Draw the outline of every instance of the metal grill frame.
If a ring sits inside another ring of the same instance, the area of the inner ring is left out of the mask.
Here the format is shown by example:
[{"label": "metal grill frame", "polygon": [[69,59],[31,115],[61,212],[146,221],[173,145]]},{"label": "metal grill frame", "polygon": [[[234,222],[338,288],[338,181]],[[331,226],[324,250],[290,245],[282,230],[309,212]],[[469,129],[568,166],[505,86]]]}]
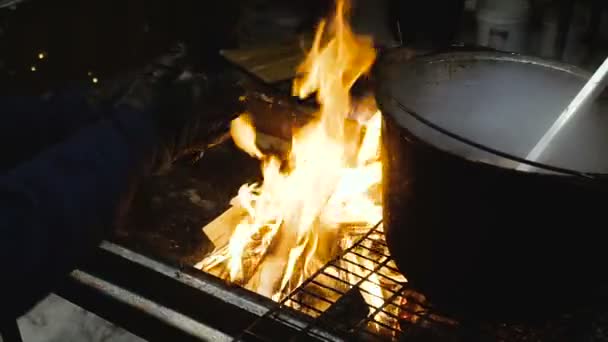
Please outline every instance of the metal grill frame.
[{"label": "metal grill frame", "polygon": [[[377,308],[365,304],[374,311],[346,329],[340,327],[343,322],[328,320],[323,314],[332,309],[337,302],[353,291],[365,291],[360,287],[373,274],[383,275],[377,271],[388,266],[392,259],[389,255],[383,255],[384,259],[380,261],[365,258],[375,263],[375,267],[355,284],[350,284],[351,288],[346,292],[340,292],[340,296],[334,303],[325,298],[318,298],[332,303],[322,312],[308,306],[308,308],[318,311],[318,318],[308,315],[287,305],[288,300],[304,306],[297,298],[302,293],[319,297],[306,289],[310,284],[314,284],[319,275],[333,276],[324,272],[330,267],[335,267],[338,262],[346,260],[345,256],[360,247],[367,248],[361,244],[375,234],[380,234],[381,239],[372,242],[386,244],[380,222],[372,228],[356,242],[318,270],[297,288],[283,299],[278,304],[255,321],[235,339],[239,341],[308,341],[312,340],[323,341],[375,341],[398,340],[402,341],[433,340],[460,341],[480,340],[489,341],[569,341],[568,336],[583,336],[590,341],[605,341],[608,334],[608,328],[596,330],[580,327],[595,325],[601,327],[603,321],[608,322],[607,302],[598,303],[593,307],[588,307],[579,312],[567,313],[563,317],[550,319],[538,325],[496,322],[459,322],[443,317],[434,310],[431,305],[419,299],[421,295],[412,290],[407,282],[400,283],[398,289]],[[384,325],[387,330],[395,332],[393,336],[375,334],[366,329],[368,322],[380,323],[373,319],[380,313],[389,313],[385,310],[388,305],[399,305],[400,314],[406,314],[416,318],[415,322],[398,316],[400,330]],[[268,336],[268,327],[259,327],[269,322],[290,326],[289,335],[282,335],[278,338]],[[413,311],[394,302],[399,297],[405,298],[408,302],[416,304],[418,311]],[[345,281],[335,277],[336,281]],[[326,286],[316,282],[317,286]],[[294,320],[300,324],[294,325]]]},{"label": "metal grill frame", "polygon": [[[390,256],[371,249],[363,244],[366,240],[387,247],[380,221],[351,246],[340,253],[309,277],[296,289],[282,299],[274,309],[267,312],[246,329],[236,340],[247,341],[253,340],[260,341],[270,341],[274,339],[263,335],[268,329],[260,329],[264,332],[257,331],[258,327],[271,321],[286,323],[281,317],[286,314],[295,314],[308,324],[302,327],[292,326],[294,334],[281,339],[291,341],[315,339],[322,341],[356,340],[373,341],[393,340],[407,336],[407,332],[395,327],[391,327],[374,319],[377,315],[382,313],[392,316],[404,324],[408,324],[407,320],[397,317],[385,309],[390,305],[396,305],[394,301],[401,297],[414,302],[425,309],[421,311],[410,311],[400,306],[400,309],[416,318],[416,326],[432,326],[436,329],[453,328],[444,322],[439,322],[431,317],[431,309],[427,305],[404,293],[409,290],[407,282],[401,282],[391,278],[379,271],[384,268],[400,273],[395,267],[388,264],[394,260]],[[386,289],[379,284],[383,289],[393,293],[378,307],[366,304],[370,310],[369,314],[347,329],[336,328],[337,324],[322,315],[327,312],[340,300],[353,291],[365,292],[371,296],[375,295],[360,287],[367,281],[373,283],[368,279],[374,274],[387,279],[397,284],[397,289]],[[369,260],[374,266],[372,270],[363,265],[354,265],[367,271],[365,276],[358,275],[340,266],[342,262],[355,263],[345,257],[350,254]],[[303,294],[314,297],[331,305],[323,311],[310,306],[297,298]],[[359,279],[354,285],[325,272],[331,267],[350,273]],[[345,284],[351,288],[346,292],[330,287],[317,281],[318,276],[327,276]],[[322,287],[339,294],[335,302],[307,290],[311,284]],[[379,324],[388,332],[392,332],[391,336],[371,332],[366,328],[370,323]],[[355,251],[360,248],[366,249],[381,256],[380,260],[374,260]],[[317,317],[300,312],[288,305],[290,301],[316,313]],[[376,240],[369,237],[377,233],[381,238]]]}]

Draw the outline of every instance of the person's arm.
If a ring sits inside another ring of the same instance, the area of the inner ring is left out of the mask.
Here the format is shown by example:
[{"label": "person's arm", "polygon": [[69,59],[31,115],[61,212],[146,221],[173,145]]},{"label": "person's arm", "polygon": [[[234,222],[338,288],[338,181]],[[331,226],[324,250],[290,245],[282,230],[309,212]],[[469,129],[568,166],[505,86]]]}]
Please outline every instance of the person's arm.
[{"label": "person's arm", "polygon": [[87,98],[88,89],[73,89],[48,94],[41,96],[6,96],[0,97],[0,146],[0,171],[4,171],[9,167],[13,166],[20,162],[28,159],[50,145],[58,143],[65,139],[82,127],[96,121],[101,117],[102,113],[98,108],[89,105]]},{"label": "person's arm", "polygon": [[[0,316],[21,314],[51,290],[57,281],[73,269],[82,258],[108,231],[116,226],[117,216],[126,212],[128,201],[138,180],[148,173],[173,162],[180,152],[206,141],[241,108],[241,88],[236,84],[219,82],[199,74],[185,72],[183,66],[185,51],[178,47],[125,82],[126,87],[119,86],[115,91],[111,89],[103,96],[96,99],[92,110],[102,111],[97,121],[86,126],[5,173],[0,172],[0,258],[6,261],[3,280],[0,284]],[[219,99],[225,96],[233,98],[228,103]],[[82,112],[93,113],[87,107]]]},{"label": "person's arm", "polygon": [[2,316],[21,314],[50,291],[57,281],[74,267],[94,244],[99,242],[104,232],[112,228],[122,203],[132,190],[154,156],[156,134],[153,121],[147,114],[123,108],[108,118],[81,129],[77,134],[45,151],[29,162],[22,164],[0,177],[0,258],[4,263],[0,299]]}]

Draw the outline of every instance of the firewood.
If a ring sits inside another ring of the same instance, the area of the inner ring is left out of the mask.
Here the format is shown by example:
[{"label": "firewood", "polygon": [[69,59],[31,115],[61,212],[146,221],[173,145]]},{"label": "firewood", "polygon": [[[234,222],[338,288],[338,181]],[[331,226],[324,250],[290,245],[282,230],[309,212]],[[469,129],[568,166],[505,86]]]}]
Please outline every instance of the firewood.
[{"label": "firewood", "polygon": [[237,225],[246,213],[242,208],[232,206],[223,213],[204,227],[202,229],[204,233],[217,249],[226,245],[227,245]]}]

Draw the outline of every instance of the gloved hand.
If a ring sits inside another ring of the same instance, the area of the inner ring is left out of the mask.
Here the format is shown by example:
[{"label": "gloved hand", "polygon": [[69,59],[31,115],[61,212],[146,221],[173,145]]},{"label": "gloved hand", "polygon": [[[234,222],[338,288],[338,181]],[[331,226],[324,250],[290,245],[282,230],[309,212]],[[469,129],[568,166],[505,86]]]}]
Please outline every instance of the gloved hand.
[{"label": "gloved hand", "polygon": [[183,45],[179,45],[136,74],[107,86],[97,98],[100,105],[111,103],[116,106],[127,106],[150,114],[155,122],[160,143],[157,149],[154,172],[164,171],[177,158],[185,152],[202,151],[220,135],[229,130],[230,121],[243,111],[243,89],[236,75],[225,73],[213,76],[195,73],[188,68],[186,51]]}]

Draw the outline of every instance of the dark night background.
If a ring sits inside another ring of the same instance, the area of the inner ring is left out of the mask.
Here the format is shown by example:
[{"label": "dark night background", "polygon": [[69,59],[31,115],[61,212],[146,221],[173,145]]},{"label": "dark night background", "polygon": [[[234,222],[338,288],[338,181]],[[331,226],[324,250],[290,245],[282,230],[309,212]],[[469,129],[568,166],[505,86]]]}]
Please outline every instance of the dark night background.
[{"label": "dark night background", "polygon": [[[17,9],[0,8],[0,93],[19,92],[28,92],[45,89],[71,81],[91,79],[90,71],[101,80],[141,65],[160,53],[177,40],[186,41],[200,69],[216,68],[219,62],[218,49],[235,47],[240,31],[249,30],[238,26],[238,20],[255,10],[264,11],[267,4],[253,1],[225,0],[211,3],[207,1],[195,0],[163,1],[159,0],[106,0],[100,1],[62,0],[44,1],[30,0],[18,4]],[[296,2],[289,5],[291,11],[309,13],[310,22],[323,11],[328,1],[309,0],[301,3]],[[37,59],[39,52],[44,52],[46,58],[42,60]],[[36,66],[36,72],[31,71],[31,66]]]},{"label": "dark night background", "polygon": [[[190,49],[192,61],[198,69],[216,72],[229,66],[217,53],[220,49],[269,44],[291,41],[301,32],[311,32],[317,20],[331,10],[334,0],[107,0],[27,0],[19,2],[16,9],[0,8],[0,96],[8,94],[37,94],[74,84],[92,86],[94,78],[102,83],[111,78],[115,78],[144,65],[177,41],[184,41]],[[463,23],[474,28],[475,18],[471,11],[462,13],[465,0],[354,0],[358,3],[366,2],[382,11],[381,4],[390,5],[385,17],[371,15],[372,11],[361,10],[358,17],[372,26],[379,24],[386,25],[383,33],[395,36],[393,22],[401,21],[401,37],[406,43],[422,49],[446,45],[455,40],[468,40],[470,36],[459,31]],[[182,188],[197,188],[203,198],[198,205],[208,207],[209,219],[222,211],[225,200],[216,198],[230,193],[225,191],[216,191],[221,182],[204,172],[212,169],[202,164],[190,171],[206,181],[191,178],[182,168],[173,174],[181,182],[160,180],[157,188],[149,187],[140,193],[141,198],[159,200],[154,190],[169,197],[166,207],[171,209],[185,203],[192,206],[190,197],[184,196],[175,199],[175,193],[185,193]],[[603,37],[597,28],[601,20],[608,27],[607,1],[603,0],[579,0],[592,8],[604,8],[604,12],[596,11],[589,18],[592,24],[581,39],[606,48],[608,37],[605,30]],[[161,217],[162,212],[154,212],[158,215],[147,217],[140,226],[161,225],[174,219],[170,228],[182,230],[189,223],[191,232],[201,239],[199,217],[186,215],[181,211],[176,211],[172,217]],[[535,30],[540,29],[543,5],[551,0],[530,0],[536,5],[531,14],[536,18],[530,27]],[[598,57],[604,59],[607,50],[589,48],[585,63],[593,66]],[[234,162],[236,158],[220,149],[214,156]],[[233,176],[230,186],[234,188],[245,181]],[[173,243],[159,233],[157,241]],[[567,4],[569,0],[552,0],[556,4]],[[206,155],[207,161],[214,163],[213,155]],[[192,239],[195,251],[200,240]],[[243,171],[237,165],[226,169]],[[197,214],[204,211],[195,206],[193,211]],[[258,170],[257,161],[252,164],[252,169]],[[141,211],[150,209],[142,204]]]},{"label": "dark night background", "polygon": [[[333,7],[334,0],[224,0],[220,1],[188,0],[167,1],[163,0],[20,0],[15,9],[0,7],[0,94],[34,92],[60,86],[71,81],[91,81],[93,76],[102,81],[144,64],[177,40],[186,41],[199,68],[217,70],[222,64],[217,52],[221,48],[272,43],[293,39],[295,33],[310,32],[317,21]],[[380,23],[391,28],[383,30],[397,36],[394,23],[400,21],[402,42],[422,48],[448,44],[452,41],[475,41],[474,34],[461,34],[466,30],[475,31],[475,15],[472,10],[462,11],[465,3],[474,3],[469,0],[428,0],[424,1],[404,0],[353,0],[355,6],[364,4],[359,16],[376,26]],[[592,67],[605,57],[608,35],[608,3],[603,0],[530,0],[531,8],[530,36],[543,29],[543,17],[551,7],[558,10],[560,20],[581,30],[575,38],[588,46],[597,56],[588,53],[584,62]],[[36,56],[42,51],[49,57],[39,61]],[[531,38],[533,47],[540,45]],[[376,41],[382,40],[375,34]]]}]

